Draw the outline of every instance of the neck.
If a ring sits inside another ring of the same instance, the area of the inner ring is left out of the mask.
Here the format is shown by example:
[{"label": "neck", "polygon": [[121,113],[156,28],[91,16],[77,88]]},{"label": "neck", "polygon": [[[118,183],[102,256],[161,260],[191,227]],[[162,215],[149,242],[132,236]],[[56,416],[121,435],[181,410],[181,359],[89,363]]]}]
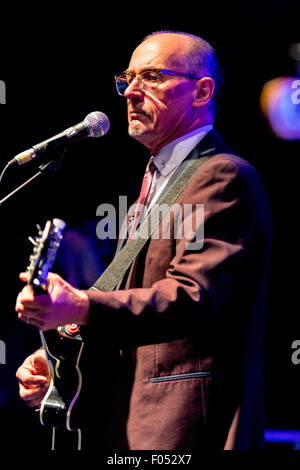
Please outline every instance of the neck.
[{"label": "neck", "polygon": [[155,143],[152,145],[146,145],[151,155],[154,156],[164,147],[171,142],[195,130],[210,124],[213,124],[213,119],[209,119],[205,122],[198,123],[196,122],[192,124],[194,125],[189,126],[185,129],[180,132],[176,132],[176,130],[172,133],[165,139],[159,142],[160,143]]}]

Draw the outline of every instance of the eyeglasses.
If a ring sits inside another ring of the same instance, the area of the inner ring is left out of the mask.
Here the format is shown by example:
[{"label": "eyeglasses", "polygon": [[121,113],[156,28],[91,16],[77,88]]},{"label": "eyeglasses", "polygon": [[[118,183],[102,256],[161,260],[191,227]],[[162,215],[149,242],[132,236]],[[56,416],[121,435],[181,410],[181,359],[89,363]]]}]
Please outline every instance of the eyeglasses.
[{"label": "eyeglasses", "polygon": [[117,91],[120,96],[124,96],[126,90],[129,85],[136,79],[138,80],[140,89],[143,91],[155,90],[158,86],[163,80],[163,75],[180,76],[191,79],[198,79],[203,78],[193,74],[189,74],[166,69],[148,69],[138,74],[130,72],[124,72],[118,75],[115,75],[115,80]]}]

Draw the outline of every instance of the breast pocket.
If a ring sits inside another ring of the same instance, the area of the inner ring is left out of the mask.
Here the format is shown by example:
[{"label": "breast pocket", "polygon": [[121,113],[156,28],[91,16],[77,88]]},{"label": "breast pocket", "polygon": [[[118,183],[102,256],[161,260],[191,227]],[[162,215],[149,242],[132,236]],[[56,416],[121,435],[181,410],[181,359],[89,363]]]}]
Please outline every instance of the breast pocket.
[{"label": "breast pocket", "polygon": [[199,372],[194,372],[179,374],[175,374],[163,376],[153,377],[149,378],[149,382],[152,383],[170,382],[178,380],[197,379],[202,378],[206,378],[211,376],[211,372],[209,371],[197,371]]}]

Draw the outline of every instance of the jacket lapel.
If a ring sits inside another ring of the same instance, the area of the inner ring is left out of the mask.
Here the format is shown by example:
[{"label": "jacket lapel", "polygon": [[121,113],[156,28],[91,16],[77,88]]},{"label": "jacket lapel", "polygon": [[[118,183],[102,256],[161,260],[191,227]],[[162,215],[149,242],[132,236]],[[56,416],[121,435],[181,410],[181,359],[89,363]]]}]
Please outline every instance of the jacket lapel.
[{"label": "jacket lapel", "polygon": [[221,153],[228,153],[233,154],[232,149],[227,145],[222,137],[218,133],[215,129],[211,130],[188,155],[172,176],[168,182],[168,183],[156,202],[158,204],[161,199],[185,168],[189,161],[200,158],[204,156],[212,156]]},{"label": "jacket lapel", "polygon": [[[165,194],[176,179],[182,172],[186,166],[189,161],[193,159],[197,159],[203,156],[209,156],[221,153],[233,153],[232,149],[226,144],[224,140],[215,129],[212,129],[200,142],[189,154],[172,176],[169,181],[164,190],[161,194],[156,202],[158,204],[161,199]],[[127,241],[127,238],[123,238],[119,243],[116,250],[115,256],[117,255]],[[127,226],[127,232],[129,227]]]}]

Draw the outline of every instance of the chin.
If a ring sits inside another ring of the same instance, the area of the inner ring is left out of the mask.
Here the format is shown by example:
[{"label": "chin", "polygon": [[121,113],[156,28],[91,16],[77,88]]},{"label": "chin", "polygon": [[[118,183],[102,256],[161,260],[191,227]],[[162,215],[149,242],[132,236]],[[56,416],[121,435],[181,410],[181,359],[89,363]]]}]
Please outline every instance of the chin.
[{"label": "chin", "polygon": [[140,137],[144,135],[145,135],[146,131],[145,127],[142,125],[129,125],[128,132],[131,137]]}]

